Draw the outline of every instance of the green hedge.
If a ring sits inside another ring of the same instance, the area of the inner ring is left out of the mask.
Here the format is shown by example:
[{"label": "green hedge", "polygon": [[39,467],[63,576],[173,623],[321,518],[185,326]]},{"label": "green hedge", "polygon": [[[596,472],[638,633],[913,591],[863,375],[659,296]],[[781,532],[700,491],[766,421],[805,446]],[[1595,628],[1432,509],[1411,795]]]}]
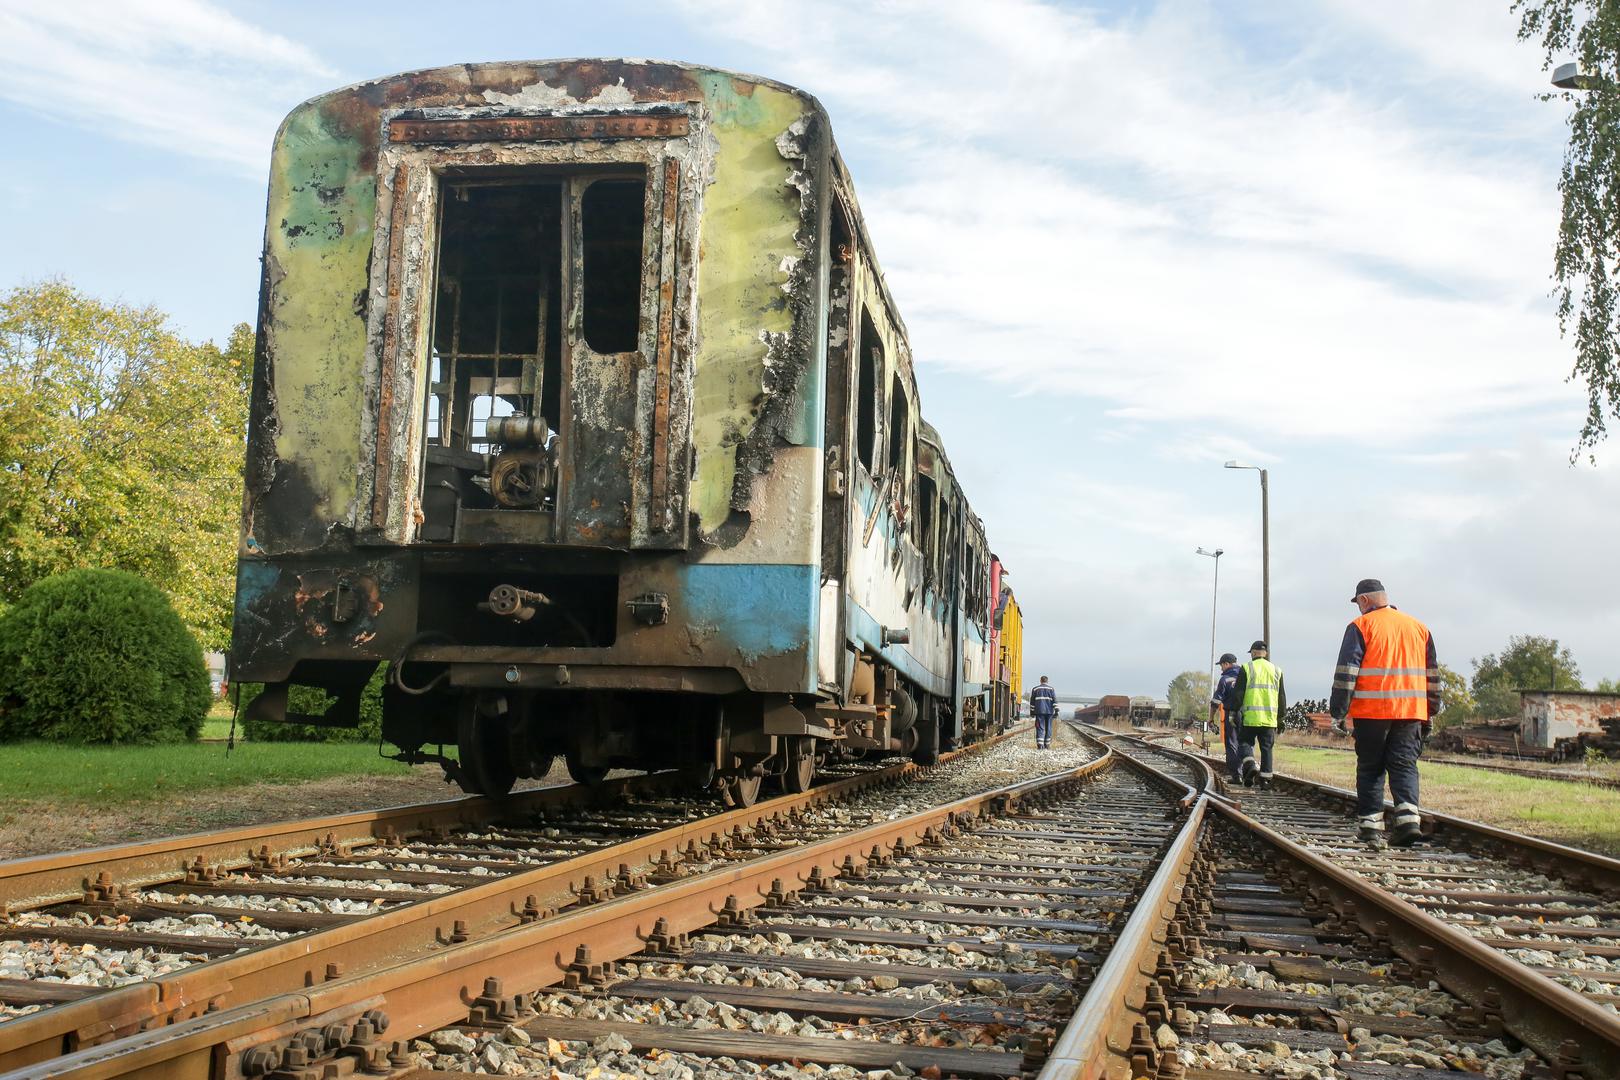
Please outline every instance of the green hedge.
[{"label": "green hedge", "polygon": [[32,584],[0,618],[0,742],[34,738],[63,742],[130,744],[196,740],[212,698],[202,650],[161,591],[140,578],[121,571],[83,569],[55,575]]},{"label": "green hedge", "polygon": [[[243,736],[251,742],[379,742],[382,728],[382,692],[388,667],[385,663],[378,667],[362,691],[359,727],[329,727],[305,724],[245,720],[239,725]],[[322,716],[336,699],[320,689],[294,685],[288,693],[288,712]],[[262,684],[243,684],[241,688],[240,708],[245,714],[248,703],[262,691]]]}]

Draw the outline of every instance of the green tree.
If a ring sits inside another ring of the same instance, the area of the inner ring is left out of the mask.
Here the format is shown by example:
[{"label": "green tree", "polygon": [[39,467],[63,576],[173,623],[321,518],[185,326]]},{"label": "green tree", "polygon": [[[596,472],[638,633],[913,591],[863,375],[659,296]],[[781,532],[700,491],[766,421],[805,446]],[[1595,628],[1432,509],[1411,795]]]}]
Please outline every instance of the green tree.
[{"label": "green tree", "polygon": [[1512,10],[1520,15],[1519,40],[1538,42],[1544,51],[1544,68],[1573,59],[1585,76],[1585,89],[1543,94],[1543,100],[1561,99],[1574,106],[1567,120],[1569,132],[1558,186],[1563,204],[1552,273],[1560,330],[1574,342],[1575,360],[1571,378],[1585,383],[1590,405],[1575,449],[1589,451],[1605,438],[1607,420],[1620,416],[1620,365],[1616,361],[1616,340],[1620,333],[1620,111],[1620,5],[1579,0],[1514,0]]},{"label": "green tree", "polygon": [[1595,692],[1606,693],[1620,693],[1620,679],[1614,678],[1605,678],[1598,681],[1592,688]]},{"label": "green tree", "polygon": [[1489,654],[1473,661],[1472,691],[1478,715],[1487,720],[1518,714],[1519,709],[1518,689],[1579,690],[1583,688],[1579,671],[1571,653],[1555,639],[1534,635],[1514,635],[1500,654]]},{"label": "green tree", "polygon": [[165,591],[179,616],[206,647],[220,647],[228,640],[239,510],[248,382],[254,339],[248,326],[238,325],[224,347],[185,342],[157,309],[100,302],[62,281],[49,281],[0,294],[0,602],[13,601],[33,582],[72,568],[101,567],[129,571]]},{"label": "green tree", "polygon": [[1211,692],[1211,675],[1207,672],[1188,670],[1177,675],[1168,683],[1167,694],[1170,705],[1172,719],[1201,719],[1207,716]]},{"label": "green tree", "polygon": [[1473,719],[1477,714],[1478,708],[1466,676],[1442,664],[1440,670],[1442,709],[1437,723],[1442,727]]}]

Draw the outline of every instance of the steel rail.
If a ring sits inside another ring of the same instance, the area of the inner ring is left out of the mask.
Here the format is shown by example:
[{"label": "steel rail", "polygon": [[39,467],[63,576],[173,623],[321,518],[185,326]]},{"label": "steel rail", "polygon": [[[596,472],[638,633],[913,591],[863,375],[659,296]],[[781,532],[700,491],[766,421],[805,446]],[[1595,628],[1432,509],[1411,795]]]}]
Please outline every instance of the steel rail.
[{"label": "steel rail", "polygon": [[[1511,857],[1541,873],[1562,878],[1571,884],[1614,895],[1620,895],[1620,860],[1611,857],[1423,807],[1420,812],[1429,835],[1460,846],[1481,844],[1508,852]],[[1358,796],[1351,790],[1279,772],[1273,776],[1273,790],[1290,791],[1320,804],[1353,812]],[[1158,746],[1140,738],[1136,739],[1160,752],[1198,758],[1207,762],[1219,760],[1176,747]],[[1395,804],[1385,799],[1386,824],[1390,824]],[[1242,806],[1240,794],[1234,801]]]},{"label": "steel rail", "polygon": [[[1620,1017],[1528,968],[1373,883],[1302,846],[1244,813],[1238,805],[1216,797],[1200,801],[1206,816],[1222,819],[1260,842],[1285,861],[1298,866],[1313,896],[1374,940],[1388,942],[1391,950],[1459,999],[1484,1012],[1498,1014],[1505,1028],[1544,1058],[1580,1068],[1589,1076],[1620,1076]],[[1183,752],[1154,747],[1165,754]],[[1101,1071],[1074,1075],[1100,1076]],[[1090,993],[1081,1011],[1090,1007]],[[1099,997],[1097,1009],[1108,1001]]]},{"label": "steel rail", "polygon": [[470,1010],[516,1010],[523,994],[600,971],[600,965],[639,953],[655,934],[685,935],[777,899],[815,878],[834,878],[859,867],[869,854],[884,854],[929,841],[1032,791],[1076,783],[1123,760],[1107,752],[1080,767],[966,797],[904,817],[605,901],[409,959],[389,967],[216,1011],[5,1073],[0,1080],[41,1080],[71,1076],[83,1080],[144,1075],[186,1080],[239,1080],[248,1052],[347,1024],[353,1032],[368,1011],[386,1011],[388,1039],[405,1040],[468,1019]]},{"label": "steel rail", "polygon": [[1130,1060],[1134,1042],[1139,1044],[1149,984],[1156,984],[1159,956],[1168,948],[1169,929],[1193,865],[1211,798],[1202,793],[1193,803],[1182,826],[1097,973],[1081,1003],[1057,1039],[1038,1080],[1092,1080],[1119,1073],[1121,1062],[1133,1065],[1127,1076],[1147,1075],[1147,1068],[1137,1069]]},{"label": "steel rail", "polygon": [[679,773],[669,772],[615,779],[594,788],[583,785],[556,785],[519,792],[501,800],[475,796],[182,835],[176,837],[48,854],[0,861],[0,908],[11,912],[77,899],[97,875],[104,872],[121,885],[148,886],[181,880],[195,858],[227,870],[250,866],[259,850],[292,856],[314,853],[322,844],[368,842],[390,833],[402,835],[442,826],[474,826],[555,807],[611,803],[634,793],[658,793],[679,783]]},{"label": "steel rail", "polygon": [[[709,845],[737,830],[882,784],[900,782],[925,770],[908,762],[679,825],[477,885],[385,910],[367,918],[311,932],[66,1003],[0,1024],[0,1070],[20,1068],[158,1025],[169,1025],[317,984],[342,973],[355,974],[443,948],[444,944],[497,933],[573,903],[589,878],[614,878],[622,864],[639,869],[690,843]],[[981,750],[1026,730],[1015,729],[942,757],[942,761]],[[451,807],[489,800],[453,800]]]}]

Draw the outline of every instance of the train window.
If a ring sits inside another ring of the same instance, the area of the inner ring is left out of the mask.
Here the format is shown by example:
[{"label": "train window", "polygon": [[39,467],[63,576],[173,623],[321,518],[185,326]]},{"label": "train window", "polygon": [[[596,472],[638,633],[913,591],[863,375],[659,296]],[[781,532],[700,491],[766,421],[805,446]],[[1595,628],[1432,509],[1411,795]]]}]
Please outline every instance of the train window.
[{"label": "train window", "polygon": [[642,260],[645,184],[640,180],[612,180],[597,181],[585,189],[581,202],[583,253],[583,326],[586,343],[599,353],[628,352],[638,348],[642,291]]},{"label": "train window", "polygon": [[545,183],[458,184],[447,187],[441,227],[438,282],[426,434],[429,444],[479,451],[489,448],[484,428],[489,418],[516,412],[556,416],[559,370],[558,274],[561,249],[561,184]]},{"label": "train window", "polygon": [[863,308],[862,312],[858,345],[859,367],[856,397],[856,438],[858,459],[870,473],[874,470],[874,461],[876,442],[876,412],[878,401],[879,373],[884,365],[882,345],[869,312]]},{"label": "train window", "polygon": [[935,482],[927,475],[919,475],[918,511],[915,518],[917,530],[917,544],[923,555],[927,578],[935,578],[937,574],[938,536],[937,525],[939,501]]},{"label": "train window", "polygon": [[904,469],[906,465],[905,451],[910,442],[909,427],[909,404],[901,378],[900,372],[897,368],[890,383],[890,411],[887,435],[888,455],[888,468],[893,469]]}]

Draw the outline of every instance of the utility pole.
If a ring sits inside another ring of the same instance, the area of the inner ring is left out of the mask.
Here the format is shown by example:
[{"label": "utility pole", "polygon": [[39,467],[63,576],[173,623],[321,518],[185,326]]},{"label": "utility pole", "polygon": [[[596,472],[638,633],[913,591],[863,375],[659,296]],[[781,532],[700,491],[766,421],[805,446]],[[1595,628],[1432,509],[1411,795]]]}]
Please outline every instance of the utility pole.
[{"label": "utility pole", "polygon": [[1263,637],[1269,647],[1274,646],[1271,636],[1269,613],[1270,613],[1269,566],[1269,496],[1268,473],[1267,469],[1234,460],[1225,463],[1224,468],[1254,470],[1259,473],[1262,499],[1263,612]]}]

